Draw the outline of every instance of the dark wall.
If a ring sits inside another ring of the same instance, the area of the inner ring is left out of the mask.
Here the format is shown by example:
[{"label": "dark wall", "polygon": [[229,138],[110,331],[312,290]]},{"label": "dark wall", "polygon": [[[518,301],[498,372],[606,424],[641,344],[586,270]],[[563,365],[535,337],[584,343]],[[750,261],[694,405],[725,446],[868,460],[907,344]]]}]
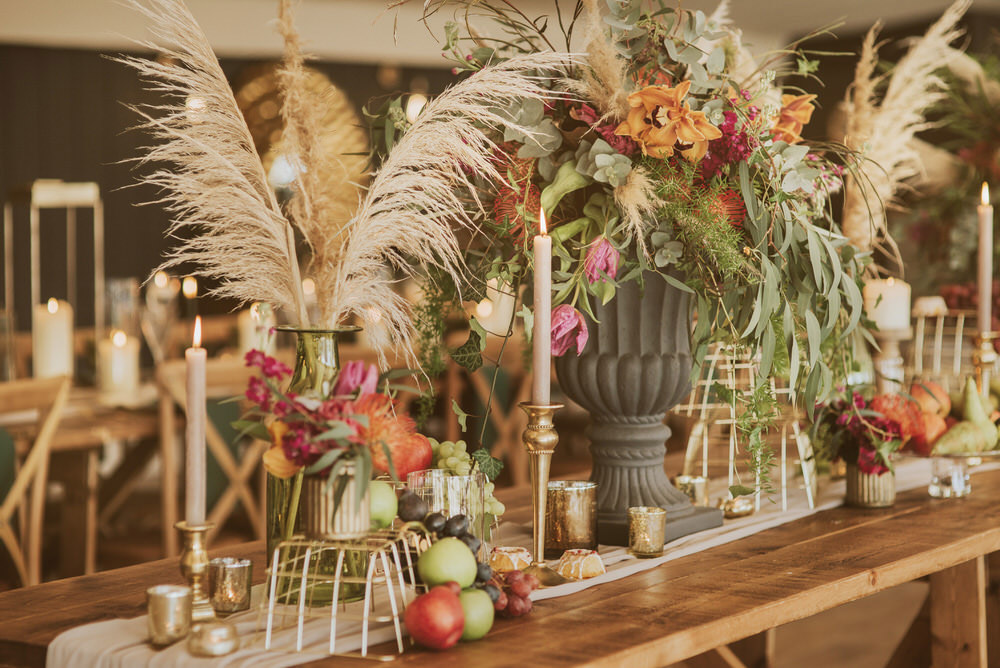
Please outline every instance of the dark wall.
[{"label": "dark wall", "polygon": [[[0,45],[0,193],[40,178],[99,182],[105,205],[107,277],[146,277],[170,244],[164,236],[168,221],[164,211],[154,206],[136,206],[155,197],[155,192],[142,186],[132,186],[137,178],[132,166],[121,162],[139,156],[146,139],[141,133],[127,131],[138,119],[125,105],[156,102],[141,86],[134,72],[94,51]],[[42,296],[66,297],[65,230],[63,213],[50,211],[42,216]],[[359,108],[372,97],[391,93],[378,85],[375,65],[352,65],[314,62]],[[23,329],[29,321],[28,211],[18,208],[15,217],[15,301],[18,321]],[[81,260],[77,277],[80,297],[76,321],[83,326],[92,322],[92,263]],[[427,77],[430,92],[439,92],[452,78],[447,70],[403,69],[398,89],[408,90],[413,77]],[[90,213],[80,215],[79,257],[92,258]],[[226,58],[221,62],[230,81],[237,80],[244,69],[261,62]],[[229,310],[229,304],[201,304],[206,312]]]}]

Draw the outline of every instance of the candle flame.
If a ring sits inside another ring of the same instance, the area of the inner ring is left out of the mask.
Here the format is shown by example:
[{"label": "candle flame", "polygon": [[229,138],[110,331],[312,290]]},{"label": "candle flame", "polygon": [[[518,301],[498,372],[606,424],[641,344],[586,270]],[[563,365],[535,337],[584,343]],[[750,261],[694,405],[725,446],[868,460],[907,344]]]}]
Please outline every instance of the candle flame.
[{"label": "candle flame", "polygon": [[59,307],[58,302],[55,298],[50,298],[47,303],[47,309],[50,314],[55,314],[58,310]]},{"label": "candle flame", "polygon": [[475,310],[478,318],[487,318],[493,313],[493,302],[489,299],[482,299],[477,305]]},{"label": "candle flame", "polygon": [[192,276],[188,276],[183,279],[182,286],[182,292],[185,298],[190,299],[194,299],[197,295],[198,291],[198,287],[196,278]]},{"label": "candle flame", "polygon": [[893,277],[889,277],[886,282],[887,286],[891,287],[892,286],[894,285],[894,281],[895,282]]},{"label": "candle flame", "polygon": [[121,330],[115,330],[112,334],[112,342],[115,347],[119,348],[123,348],[126,344],[128,338],[125,332]]},{"label": "candle flame", "polygon": [[981,202],[984,207],[990,205],[990,197],[988,183],[984,181],[982,185],[981,196]]},{"label": "candle flame", "polygon": [[305,296],[311,296],[315,294],[316,290],[316,285],[314,280],[310,278],[307,278],[302,280],[302,291]]},{"label": "candle flame", "polygon": [[154,276],[154,284],[159,288],[163,288],[167,287],[169,281],[169,277],[165,272],[159,271]]},{"label": "candle flame", "polygon": [[200,348],[202,339],[202,330],[201,319],[200,315],[195,318],[193,338],[193,348]]},{"label": "candle flame", "polygon": [[542,235],[547,235],[547,227],[546,218],[544,213],[544,209],[540,208],[539,214],[539,218],[540,230]]}]

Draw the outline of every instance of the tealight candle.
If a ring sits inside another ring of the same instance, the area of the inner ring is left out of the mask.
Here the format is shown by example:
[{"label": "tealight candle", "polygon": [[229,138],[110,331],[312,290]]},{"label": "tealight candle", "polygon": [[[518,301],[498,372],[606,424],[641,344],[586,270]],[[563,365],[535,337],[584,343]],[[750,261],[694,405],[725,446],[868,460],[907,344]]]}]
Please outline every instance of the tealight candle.
[{"label": "tealight candle", "polygon": [[99,390],[106,395],[130,396],[139,389],[139,340],[135,337],[129,337],[124,331],[115,330],[109,339],[99,341],[97,349],[98,359],[97,369]]},{"label": "tealight candle", "polygon": [[73,308],[68,302],[50,298],[46,304],[38,305],[33,308],[32,341],[33,376],[37,378],[45,378],[63,375],[72,376],[74,369]]},{"label": "tealight candle", "polygon": [[910,327],[910,319],[911,289],[909,284],[901,280],[890,277],[886,279],[872,280],[865,284],[863,292],[865,310],[869,318],[874,321],[881,331],[894,330],[904,330]]}]

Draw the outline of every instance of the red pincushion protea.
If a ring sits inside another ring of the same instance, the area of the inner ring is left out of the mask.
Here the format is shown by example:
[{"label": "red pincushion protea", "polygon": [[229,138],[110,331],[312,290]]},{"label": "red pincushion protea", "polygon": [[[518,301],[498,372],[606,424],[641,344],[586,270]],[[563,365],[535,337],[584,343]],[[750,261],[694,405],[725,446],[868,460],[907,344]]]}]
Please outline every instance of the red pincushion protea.
[{"label": "red pincushion protea", "polygon": [[898,394],[883,394],[873,398],[869,407],[889,419],[898,423],[904,440],[914,439],[912,446],[921,447],[926,441],[926,433],[923,418],[918,404]]},{"label": "red pincushion protea", "polygon": [[492,213],[497,225],[508,225],[512,236],[520,242],[524,239],[527,220],[524,215],[540,210],[541,205],[539,188],[530,182],[521,186],[523,190],[516,190],[505,184],[501,186],[493,204]]},{"label": "red pincushion protea", "polygon": [[719,196],[711,206],[711,210],[726,219],[735,228],[742,228],[747,213],[743,197],[737,191],[730,189],[725,189]]}]

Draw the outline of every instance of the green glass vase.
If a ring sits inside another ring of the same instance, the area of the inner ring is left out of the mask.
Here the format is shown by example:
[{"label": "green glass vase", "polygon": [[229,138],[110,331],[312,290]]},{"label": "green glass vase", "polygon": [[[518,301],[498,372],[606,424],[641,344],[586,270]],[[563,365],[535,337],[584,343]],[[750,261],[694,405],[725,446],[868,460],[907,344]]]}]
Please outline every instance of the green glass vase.
[{"label": "green glass vase", "polygon": [[[296,360],[287,391],[298,396],[322,401],[330,397],[340,370],[339,343],[343,336],[357,332],[360,328],[310,329],[279,327],[278,330],[296,334]],[[302,515],[299,508],[302,500],[303,473],[284,480],[268,473],[266,484],[266,536],[269,562],[273,557],[274,549],[281,542],[301,533]],[[336,568],[336,551],[326,550],[310,564],[310,572],[329,576]],[[309,592],[310,605],[328,605],[332,599],[332,587],[319,585]],[[354,600],[363,596],[363,586],[343,585],[340,600]],[[365,565],[347,563],[345,567],[345,575],[356,575],[357,566],[364,570]]]}]

